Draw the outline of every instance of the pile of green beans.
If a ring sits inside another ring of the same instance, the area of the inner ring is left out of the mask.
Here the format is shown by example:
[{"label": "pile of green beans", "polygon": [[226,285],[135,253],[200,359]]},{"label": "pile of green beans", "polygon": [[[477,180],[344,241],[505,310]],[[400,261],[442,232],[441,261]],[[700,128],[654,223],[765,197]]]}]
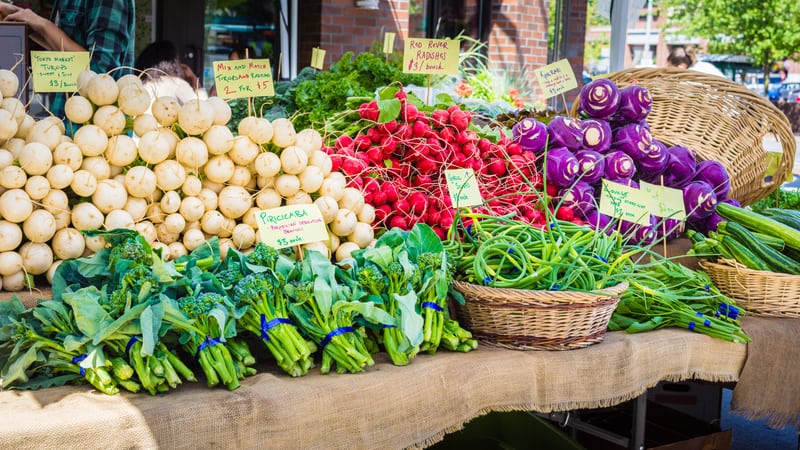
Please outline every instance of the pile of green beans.
[{"label": "pile of green beans", "polygon": [[466,212],[459,217],[460,222],[452,236],[445,243],[448,252],[457,265],[455,279],[467,282],[491,287],[533,290],[564,290],[589,292],[618,284],[631,269],[630,254],[623,253],[622,238],[616,233],[609,234],[570,222],[556,220],[547,227],[539,228],[508,216],[492,216]]}]

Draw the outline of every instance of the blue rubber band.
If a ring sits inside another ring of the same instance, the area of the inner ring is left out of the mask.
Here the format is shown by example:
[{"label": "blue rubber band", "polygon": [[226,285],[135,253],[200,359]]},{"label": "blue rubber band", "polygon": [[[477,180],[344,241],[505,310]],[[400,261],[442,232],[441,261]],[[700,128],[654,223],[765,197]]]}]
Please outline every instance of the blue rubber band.
[{"label": "blue rubber band", "polygon": [[695,314],[699,317],[703,317],[704,315],[703,313],[699,312],[698,312]]},{"label": "blue rubber band", "polygon": [[487,277],[482,281],[484,281],[484,285],[489,285],[493,280],[493,278],[491,277]]},{"label": "blue rubber band", "polygon": [[689,322],[688,327],[689,330],[694,331],[695,329],[695,322]]},{"label": "blue rubber band", "polygon": [[390,328],[397,328],[397,326],[392,324],[383,324],[382,327],[383,328],[385,329]]},{"label": "blue rubber band", "polygon": [[139,340],[136,336],[132,336],[126,345],[125,352],[126,359],[129,358],[130,349],[131,349],[134,344]]},{"label": "blue rubber band", "polygon": [[711,325],[711,321],[707,319],[705,321],[704,319],[704,324],[706,327],[710,327]]},{"label": "blue rubber band", "polygon": [[508,253],[510,254],[514,254],[514,249],[515,248],[511,247],[508,249]]},{"label": "blue rubber band", "polygon": [[269,330],[281,324],[291,324],[291,321],[287,318],[277,318],[267,321],[265,315],[261,313],[260,317],[261,331],[260,338],[266,341],[270,340],[268,333]]},{"label": "blue rubber band", "polygon": [[608,263],[608,261],[607,259],[603,257],[598,255],[594,255],[594,257],[604,263]]},{"label": "blue rubber band", "polygon": [[550,290],[553,291],[558,291],[560,288],[560,286],[556,284],[557,285],[553,285]]},{"label": "blue rubber band", "polygon": [[72,363],[78,365],[80,370],[80,374],[81,376],[85,376],[85,369],[81,366],[78,364],[87,358],[88,356],[89,355],[84,353],[76,356],[71,359]]},{"label": "blue rubber band", "polygon": [[423,302],[421,306],[424,308],[428,308],[440,312],[445,310],[439,305],[433,302],[425,301],[427,302]]},{"label": "blue rubber band", "polygon": [[204,342],[203,342],[199,345],[195,355],[195,360],[199,360],[200,354],[200,353],[204,348],[212,346],[221,343],[221,340],[218,338],[209,338],[207,335],[206,338]]},{"label": "blue rubber band", "polygon": [[472,224],[471,224],[469,225],[468,225],[466,229],[467,233],[468,234],[472,234]]},{"label": "blue rubber band", "polygon": [[349,326],[338,328],[327,334],[320,344],[319,346],[323,348],[330,343],[333,337],[349,332],[355,332],[354,328]]},{"label": "blue rubber band", "polygon": [[710,285],[708,284],[707,283],[704,287],[704,288],[706,292],[710,292]]}]

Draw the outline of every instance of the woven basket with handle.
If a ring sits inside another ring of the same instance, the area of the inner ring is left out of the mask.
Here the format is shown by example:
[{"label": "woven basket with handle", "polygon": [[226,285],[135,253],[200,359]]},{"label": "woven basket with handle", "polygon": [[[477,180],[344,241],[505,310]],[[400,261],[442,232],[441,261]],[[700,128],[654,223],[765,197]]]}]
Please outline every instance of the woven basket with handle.
[{"label": "woven basket with handle", "polygon": [[627,282],[593,292],[555,291],[538,291],[487,287],[454,280],[454,287],[465,296],[465,305],[455,305],[459,321],[481,342],[489,345],[519,350],[565,350],[585,347],[603,340],[612,314],[622,294],[629,287]]},{"label": "woven basket with handle", "polygon": [[756,316],[777,317],[789,317],[800,318],[800,275],[794,275],[750,269],[735,261],[727,259],[722,259],[716,262],[705,260],[699,262],[700,268],[708,274],[714,284],[723,293],[735,301],[746,310],[747,314]]},{"label": "woven basket with handle", "polygon": [[[730,197],[738,200],[744,205],[755,203],[781,185],[793,169],[796,143],[789,122],[785,115],[771,103],[737,83],[724,78],[691,70],[672,68],[631,68],[606,75],[621,88],[633,84],[647,88],[653,100],[652,110],[647,119],[653,137],[668,145],[683,145],[695,151],[699,160],[716,160],[723,164],[731,177]],[[766,175],[768,164],[764,140],[776,142],[782,150],[782,158],[775,172],[770,176]],[[577,111],[578,101],[573,106],[573,116]]]}]

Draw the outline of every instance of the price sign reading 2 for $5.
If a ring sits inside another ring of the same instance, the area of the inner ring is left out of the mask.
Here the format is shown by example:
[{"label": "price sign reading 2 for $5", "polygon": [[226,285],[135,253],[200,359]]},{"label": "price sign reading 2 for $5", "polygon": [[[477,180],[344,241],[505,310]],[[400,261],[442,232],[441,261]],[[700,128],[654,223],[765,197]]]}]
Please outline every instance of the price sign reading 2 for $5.
[{"label": "price sign reading 2 for $5", "polygon": [[243,59],[241,60],[220,61],[214,62],[214,76],[218,97],[227,99],[261,96],[269,97],[274,96],[274,87],[269,59]]},{"label": "price sign reading 2 for $5", "polygon": [[262,241],[266,244],[277,249],[305,244],[305,243],[325,241],[329,238],[328,231],[319,208],[314,204],[305,204],[303,205],[293,205],[263,210],[257,213],[257,222]]}]

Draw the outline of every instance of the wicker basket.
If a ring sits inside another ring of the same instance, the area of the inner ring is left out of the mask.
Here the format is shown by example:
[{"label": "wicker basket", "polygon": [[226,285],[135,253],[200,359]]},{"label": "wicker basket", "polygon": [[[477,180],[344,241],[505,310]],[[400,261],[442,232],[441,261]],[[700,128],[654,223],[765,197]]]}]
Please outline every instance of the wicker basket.
[{"label": "wicker basket", "polygon": [[494,288],[456,281],[453,286],[466,297],[465,305],[456,305],[456,311],[462,325],[473,333],[478,340],[490,345],[519,350],[565,350],[585,347],[603,340],[611,316],[622,294],[628,287],[627,282],[591,293],[563,291],[540,291]]},{"label": "wicker basket", "polygon": [[[793,168],[796,143],[789,121],[781,111],[767,100],[750,91],[741,85],[724,78],[695,71],[675,68],[642,68],[623,70],[606,75],[621,88],[633,84],[647,88],[653,100],[652,110],[647,119],[653,136],[668,145],[680,144],[694,150],[701,160],[717,160],[725,166],[731,178],[730,196],[745,205],[754,204],[782,184]],[[765,177],[767,162],[764,138],[777,143],[782,149],[783,157],[776,172],[770,177]],[[577,100],[573,105],[573,115],[577,110]]]},{"label": "wicker basket", "polygon": [[704,259],[699,262],[700,268],[708,274],[715,286],[745,309],[747,314],[756,316],[800,318],[800,275],[793,275],[749,269],[735,261],[722,259],[715,263]]}]

